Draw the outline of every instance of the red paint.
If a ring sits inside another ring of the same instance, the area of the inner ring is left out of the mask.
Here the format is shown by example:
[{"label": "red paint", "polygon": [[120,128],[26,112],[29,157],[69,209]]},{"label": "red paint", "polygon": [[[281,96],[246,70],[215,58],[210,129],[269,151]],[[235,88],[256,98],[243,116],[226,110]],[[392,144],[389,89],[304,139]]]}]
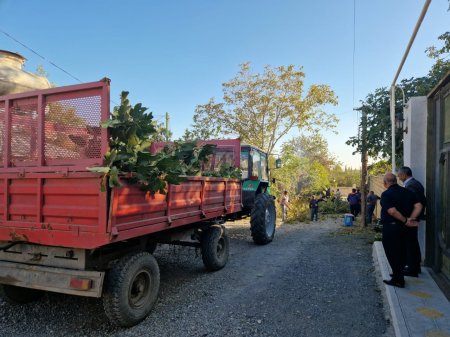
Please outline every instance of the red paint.
[{"label": "red paint", "polygon": [[[87,171],[85,167],[103,164],[103,154],[108,150],[108,131],[100,127],[100,121],[109,118],[109,80],[72,86],[48,89],[0,97],[0,135],[4,140],[0,149],[0,241],[21,240],[44,245],[91,249],[111,243],[223,216],[240,211],[242,201],[240,181],[235,179],[199,177],[190,177],[182,184],[169,186],[167,195],[145,192],[135,185],[128,186],[125,179],[121,188],[114,188],[108,193],[100,191],[101,175]],[[233,153],[234,164],[239,166],[240,140],[221,140],[212,142],[226,153]],[[84,280],[74,280],[73,286],[84,286]],[[75,114],[75,122],[66,117]],[[154,143],[154,150],[162,146]]]}]

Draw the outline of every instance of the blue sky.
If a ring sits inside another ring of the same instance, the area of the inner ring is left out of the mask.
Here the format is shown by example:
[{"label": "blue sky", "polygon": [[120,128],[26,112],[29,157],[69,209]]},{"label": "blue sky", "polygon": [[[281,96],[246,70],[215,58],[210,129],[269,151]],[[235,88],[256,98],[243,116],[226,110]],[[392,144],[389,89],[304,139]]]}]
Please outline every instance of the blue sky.
[{"label": "blue sky", "polygon": [[[353,107],[370,92],[379,87],[390,85],[423,5],[423,0],[400,0],[356,1],[356,41],[354,85],[353,89],[353,0],[322,0],[310,1],[298,0],[158,1],[120,1],[112,0],[44,1],[0,0],[0,28],[72,74],[83,82],[96,81],[106,76],[110,78],[112,100],[119,101],[119,91],[128,90],[133,103],[142,102],[161,122],[166,111],[171,113],[171,130],[179,137],[190,123],[196,105],[206,103],[210,97],[222,98],[221,84],[235,76],[241,63],[251,61],[255,71],[262,71],[265,64],[275,66],[292,64],[303,67],[306,77],[305,85],[313,83],[330,85],[339,97],[339,106],[325,108],[340,118],[337,136],[329,132],[324,133],[331,151],[345,164],[359,168],[359,156],[351,156],[352,148],[345,145],[345,141],[357,132],[357,117]],[[433,0],[399,79],[425,75],[432,63],[424,53],[426,47],[437,43],[437,36],[450,29],[450,13],[448,0]],[[44,65],[51,81],[59,85],[79,83],[0,32],[0,48],[20,53],[28,59],[25,69],[33,72],[39,64]]]}]

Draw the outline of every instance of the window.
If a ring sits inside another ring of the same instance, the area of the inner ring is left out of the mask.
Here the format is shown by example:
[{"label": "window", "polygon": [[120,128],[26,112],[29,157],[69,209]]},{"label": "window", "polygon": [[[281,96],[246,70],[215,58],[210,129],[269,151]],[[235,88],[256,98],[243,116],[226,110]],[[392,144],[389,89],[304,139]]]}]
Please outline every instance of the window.
[{"label": "window", "polygon": [[245,152],[241,152],[240,157],[240,166],[242,173],[242,179],[246,179],[248,178],[249,160],[249,154],[246,150]]},{"label": "window", "polygon": [[444,143],[449,143],[450,141],[450,95],[446,95],[448,96],[444,98],[444,112],[443,110],[444,118]]},{"label": "window", "polygon": [[448,158],[448,152],[444,156],[445,160],[441,161],[440,172],[440,176],[441,186],[445,187],[442,188],[440,196],[439,205],[440,210],[437,216],[438,221],[438,225],[440,228],[441,233],[444,244],[448,249],[449,245],[448,238],[449,231],[447,219],[448,215],[448,210],[447,212],[449,202],[448,197],[449,188],[448,185],[448,175],[449,171]]},{"label": "window", "polygon": [[258,151],[254,150],[252,152],[252,176],[262,177],[261,176],[261,161],[260,154]]},{"label": "window", "polygon": [[262,172],[261,179],[264,180],[268,181],[268,176],[267,159],[267,155],[262,153],[261,154],[261,174]]}]

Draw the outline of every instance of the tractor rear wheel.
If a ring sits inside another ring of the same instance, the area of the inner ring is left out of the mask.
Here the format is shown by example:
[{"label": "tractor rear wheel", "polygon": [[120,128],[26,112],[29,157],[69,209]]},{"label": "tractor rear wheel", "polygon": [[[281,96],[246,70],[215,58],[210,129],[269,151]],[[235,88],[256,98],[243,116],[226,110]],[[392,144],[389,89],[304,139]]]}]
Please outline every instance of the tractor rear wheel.
[{"label": "tractor rear wheel", "polygon": [[275,234],[276,220],[276,213],[274,201],[273,197],[270,195],[265,193],[261,193],[256,196],[254,205],[251,212],[251,233],[253,240],[256,244],[262,245],[270,243],[273,239]]}]

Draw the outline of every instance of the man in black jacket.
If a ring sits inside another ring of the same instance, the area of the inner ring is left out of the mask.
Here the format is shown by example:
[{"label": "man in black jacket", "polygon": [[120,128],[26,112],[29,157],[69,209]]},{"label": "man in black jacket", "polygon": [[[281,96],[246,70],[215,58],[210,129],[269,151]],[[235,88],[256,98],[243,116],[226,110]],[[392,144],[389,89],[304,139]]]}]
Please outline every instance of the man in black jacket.
[{"label": "man in black jacket", "polygon": [[[421,253],[418,238],[418,226],[416,227],[408,227],[406,233],[406,262],[405,275],[410,276],[417,277],[421,270],[420,266],[421,262]],[[409,167],[403,166],[398,170],[398,177],[403,183],[404,187],[414,193],[417,200],[421,203],[423,208],[418,220],[423,220],[426,203],[423,185],[412,176],[412,171]]]},{"label": "man in black jacket", "polygon": [[405,283],[403,270],[405,265],[405,259],[406,251],[405,246],[406,242],[406,228],[409,226],[417,226],[416,218],[418,217],[422,209],[421,203],[417,201],[414,193],[398,185],[395,174],[387,173],[384,177],[384,187],[387,189],[381,195],[381,222],[383,225],[383,234],[382,241],[385,252],[393,273],[391,280],[382,280],[388,285],[404,288]]}]

